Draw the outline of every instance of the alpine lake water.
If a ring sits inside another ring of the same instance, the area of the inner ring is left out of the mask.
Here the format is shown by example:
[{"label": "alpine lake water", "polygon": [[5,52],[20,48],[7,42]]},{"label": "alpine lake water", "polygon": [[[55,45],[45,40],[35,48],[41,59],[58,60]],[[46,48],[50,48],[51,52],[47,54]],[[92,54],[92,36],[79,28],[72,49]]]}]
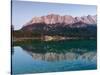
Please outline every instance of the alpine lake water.
[{"label": "alpine lake water", "polygon": [[12,74],[19,74],[36,73],[52,72],[56,72],[71,71],[88,70],[92,70],[97,69],[97,41],[92,39],[93,40],[70,40],[54,41],[45,41],[33,40],[29,40],[17,42],[14,42],[12,48]]}]

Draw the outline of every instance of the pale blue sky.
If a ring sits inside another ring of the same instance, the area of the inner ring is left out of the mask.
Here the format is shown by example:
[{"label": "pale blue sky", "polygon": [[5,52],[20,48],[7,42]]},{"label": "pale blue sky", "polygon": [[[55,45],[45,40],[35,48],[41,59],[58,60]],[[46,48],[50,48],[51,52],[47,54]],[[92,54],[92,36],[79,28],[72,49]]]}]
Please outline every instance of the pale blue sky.
[{"label": "pale blue sky", "polygon": [[14,25],[14,29],[16,30],[21,28],[24,24],[32,19],[32,17],[36,16],[40,16],[47,15],[52,13],[54,14],[65,15],[80,16],[92,15],[96,15],[97,12],[95,11],[97,11],[96,6],[92,5],[82,5],[68,4],[64,4],[50,3],[45,3],[41,2],[43,3],[38,2],[34,2],[22,1],[13,1],[12,4],[12,24]]}]

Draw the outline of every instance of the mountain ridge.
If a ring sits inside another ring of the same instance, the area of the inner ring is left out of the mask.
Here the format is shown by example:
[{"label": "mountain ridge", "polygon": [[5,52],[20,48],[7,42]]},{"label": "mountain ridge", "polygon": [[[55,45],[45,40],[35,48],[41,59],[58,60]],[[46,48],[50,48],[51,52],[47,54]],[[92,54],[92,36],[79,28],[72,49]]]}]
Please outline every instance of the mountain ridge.
[{"label": "mountain ridge", "polygon": [[26,23],[23,27],[29,25],[39,23],[44,23],[48,25],[57,24],[57,23],[67,25],[71,24],[69,25],[80,22],[87,24],[97,24],[97,15],[93,15],[92,17],[92,15],[77,17],[75,17],[68,15],[61,16],[57,14],[49,14],[49,15],[37,17],[33,17],[30,21]]}]

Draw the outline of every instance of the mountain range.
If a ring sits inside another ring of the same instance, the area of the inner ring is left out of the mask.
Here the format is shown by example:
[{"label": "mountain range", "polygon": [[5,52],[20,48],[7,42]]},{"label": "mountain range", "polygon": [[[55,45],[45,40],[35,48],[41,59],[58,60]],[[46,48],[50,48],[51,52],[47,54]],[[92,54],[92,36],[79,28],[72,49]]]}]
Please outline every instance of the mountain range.
[{"label": "mountain range", "polygon": [[70,28],[74,27],[78,27],[77,28],[81,27],[92,26],[96,26],[97,22],[97,15],[93,15],[92,17],[92,15],[77,17],[73,17],[69,15],[62,16],[55,14],[49,14],[49,15],[38,17],[33,17],[30,21],[23,25],[23,26],[21,30],[34,30],[38,29],[51,30],[52,28],[67,27],[72,27]]},{"label": "mountain range", "polygon": [[92,15],[77,17],[73,17],[69,15],[59,16],[61,15],[55,14],[49,14],[49,15],[38,17],[33,17],[29,22],[24,25],[25,26],[38,23],[43,23],[51,25],[49,24],[53,25],[51,24],[59,24],[57,23],[67,25],[76,23],[81,22],[87,24],[96,24],[97,22],[97,15],[93,15],[92,17]]},{"label": "mountain range", "polygon": [[60,36],[73,37],[83,37],[87,38],[96,37],[97,35],[97,15],[92,15],[77,17],[73,17],[69,15],[62,16],[55,14],[49,14],[49,15],[38,17],[33,17],[30,21],[23,25],[23,27],[19,30],[24,31],[23,34],[19,34],[22,36],[22,35],[26,36],[30,35],[29,36],[46,35],[54,36],[56,35]]}]

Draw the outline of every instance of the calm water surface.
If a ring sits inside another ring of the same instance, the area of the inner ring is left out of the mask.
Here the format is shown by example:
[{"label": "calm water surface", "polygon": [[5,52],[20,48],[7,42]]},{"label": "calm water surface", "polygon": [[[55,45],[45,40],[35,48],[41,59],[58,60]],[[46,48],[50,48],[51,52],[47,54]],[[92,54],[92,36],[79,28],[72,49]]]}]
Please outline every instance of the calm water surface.
[{"label": "calm water surface", "polygon": [[12,72],[13,74],[17,74],[34,73],[51,72],[67,71],[84,70],[90,70],[95,69],[97,68],[97,64],[96,59],[97,59],[96,54],[97,56],[96,45],[96,40],[75,40],[55,41],[45,42],[41,41],[29,40],[28,41],[18,42],[14,43],[14,45],[12,49]]}]

